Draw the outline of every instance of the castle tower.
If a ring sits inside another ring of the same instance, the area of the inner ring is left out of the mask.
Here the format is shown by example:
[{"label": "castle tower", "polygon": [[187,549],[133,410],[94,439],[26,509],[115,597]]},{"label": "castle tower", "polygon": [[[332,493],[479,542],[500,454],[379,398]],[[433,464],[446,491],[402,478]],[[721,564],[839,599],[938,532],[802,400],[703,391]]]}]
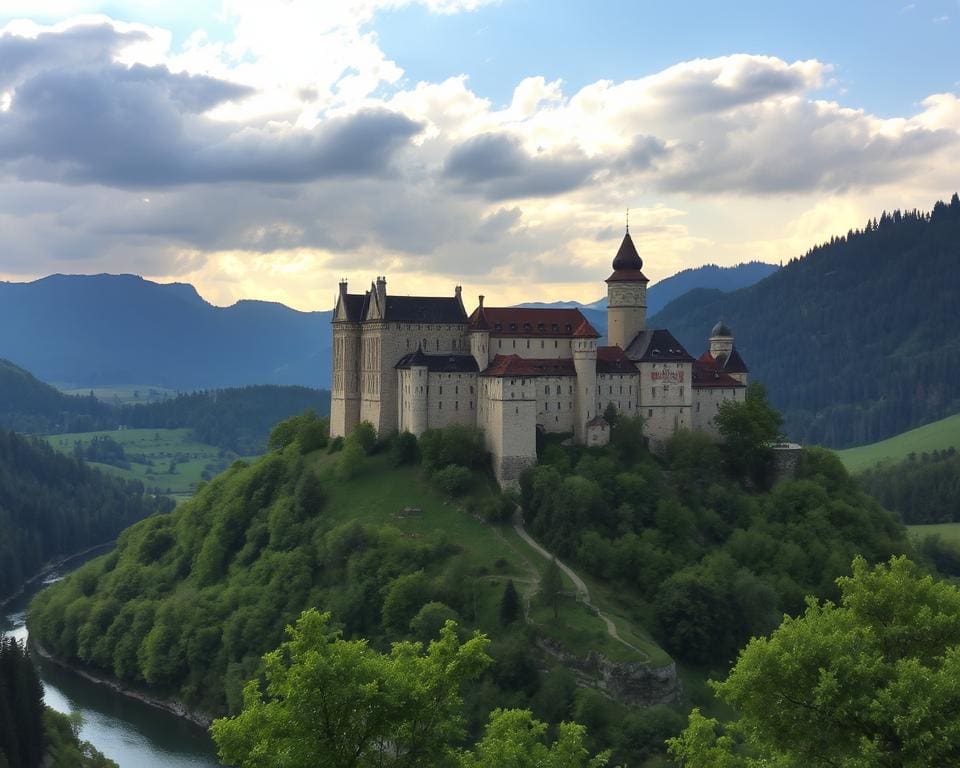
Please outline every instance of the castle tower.
[{"label": "castle tower", "polygon": [[639,256],[627,228],[624,238],[612,264],[613,272],[606,281],[608,288],[608,343],[625,350],[639,333],[645,329],[646,317],[646,289],[649,281],[642,273],[643,262]]},{"label": "castle tower", "polygon": [[406,430],[419,438],[428,428],[428,405],[429,361],[419,344],[416,352],[407,358],[404,369],[398,371],[399,379],[399,394],[400,430]]},{"label": "castle tower", "polygon": [[734,346],[734,338],[732,332],[728,326],[721,320],[713,327],[709,341],[709,347],[711,356],[718,361],[724,360],[730,356]]},{"label": "castle tower", "polygon": [[475,318],[471,325],[469,334],[470,340],[470,350],[477,363],[480,372],[486,369],[490,363],[490,327],[484,312],[484,296],[480,294],[478,308],[475,314]]},{"label": "castle tower", "polygon": [[580,443],[586,442],[587,423],[598,415],[597,366],[597,332],[584,320],[573,334],[572,344],[574,364],[577,378],[575,438]]},{"label": "castle tower", "polygon": [[332,320],[333,330],[333,370],[332,375],[330,431],[331,437],[346,436],[356,427],[360,419],[360,346],[361,332],[360,325],[363,296],[348,295],[348,282],[344,280],[339,283],[339,292]]}]

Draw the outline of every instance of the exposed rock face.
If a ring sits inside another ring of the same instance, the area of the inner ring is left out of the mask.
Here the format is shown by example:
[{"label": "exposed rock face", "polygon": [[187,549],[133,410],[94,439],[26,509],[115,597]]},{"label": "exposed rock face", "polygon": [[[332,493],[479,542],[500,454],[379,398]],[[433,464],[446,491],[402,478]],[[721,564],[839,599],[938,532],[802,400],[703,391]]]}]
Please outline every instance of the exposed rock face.
[{"label": "exposed rock face", "polygon": [[654,668],[639,662],[615,662],[593,651],[589,652],[585,657],[577,657],[551,638],[539,638],[536,643],[542,650],[559,660],[575,674],[580,685],[597,689],[616,701],[631,706],[646,707],[677,701],[681,692],[681,685],[677,676],[675,662],[663,667]]}]

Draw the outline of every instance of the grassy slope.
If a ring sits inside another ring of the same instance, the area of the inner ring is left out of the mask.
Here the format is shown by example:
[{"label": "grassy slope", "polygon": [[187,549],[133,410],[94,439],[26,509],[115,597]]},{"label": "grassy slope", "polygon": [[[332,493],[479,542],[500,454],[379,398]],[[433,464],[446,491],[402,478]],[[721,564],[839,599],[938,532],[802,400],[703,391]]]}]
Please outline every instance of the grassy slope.
[{"label": "grassy slope", "polygon": [[[52,435],[45,438],[52,447],[65,453],[71,453],[76,443],[87,444],[95,437],[107,436],[122,445],[129,461],[134,454],[143,454],[152,464],[132,463],[129,470],[105,464],[90,463],[106,472],[128,479],[139,480],[148,488],[155,488],[181,499],[191,497],[205,469],[213,476],[225,469],[237,457],[229,453],[222,457],[220,448],[191,440],[191,429],[136,429]],[[176,461],[175,473],[169,474],[170,461]]]},{"label": "grassy slope", "polygon": [[878,463],[905,459],[910,452],[919,453],[930,452],[936,449],[944,449],[952,446],[960,448],[960,413],[900,434],[882,441],[835,452],[851,473],[855,473],[871,467]]},{"label": "grassy slope", "polygon": [[936,534],[940,536],[942,540],[960,546],[960,522],[953,522],[949,523],[930,524],[914,525],[907,525],[910,537],[916,540],[920,540],[927,535]]},{"label": "grassy slope", "polygon": [[[480,594],[481,614],[489,618],[483,624],[494,627],[502,588],[510,578],[522,594],[529,596],[546,564],[545,560],[522,541],[509,525],[491,526],[469,515],[457,504],[445,498],[419,476],[419,468],[408,467],[392,468],[386,455],[369,458],[363,472],[352,480],[327,483],[329,498],[324,515],[337,522],[356,520],[366,523],[393,525],[409,536],[416,537],[439,528],[464,549],[462,556],[469,564],[484,568],[490,574],[483,580]],[[647,661],[657,667],[670,663],[670,658],[650,637],[634,626],[624,617],[622,608],[605,600],[605,593],[591,582],[592,594],[603,610],[610,612],[622,637],[645,653],[641,656],[609,637],[601,620],[572,599],[563,601],[558,621],[533,598],[531,617],[543,630],[579,655],[594,650],[617,661]],[[492,493],[492,481],[478,475],[469,495],[478,500]],[[317,454],[322,474],[333,473],[333,457]],[[421,509],[419,515],[405,516],[402,512],[407,506]]]}]

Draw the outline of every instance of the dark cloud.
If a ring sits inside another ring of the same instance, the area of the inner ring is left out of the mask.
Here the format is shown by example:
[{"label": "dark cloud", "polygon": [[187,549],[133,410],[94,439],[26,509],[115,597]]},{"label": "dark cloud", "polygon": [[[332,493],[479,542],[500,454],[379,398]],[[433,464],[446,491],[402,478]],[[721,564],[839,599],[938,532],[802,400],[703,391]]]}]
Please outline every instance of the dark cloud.
[{"label": "dark cloud", "polygon": [[284,131],[218,122],[205,117],[206,112],[226,102],[241,100],[254,92],[249,87],[210,77],[169,72],[166,67],[124,66],[111,62],[111,52],[131,38],[102,27],[91,27],[25,41],[8,35],[0,39],[0,60],[19,73],[10,110],[0,113],[0,167],[23,179],[142,188],[238,181],[269,182],[298,182],[330,177],[382,175],[389,170],[394,154],[422,129],[419,124],[404,116],[384,109],[364,110],[349,116],[323,120],[314,130],[290,129]]},{"label": "dark cloud", "polygon": [[454,182],[464,191],[477,191],[489,200],[500,200],[530,197],[546,197],[568,192],[585,184],[599,166],[578,151],[570,150],[565,152],[528,155],[516,137],[500,133],[488,133],[471,138],[453,148],[447,158],[443,171],[444,176]]}]

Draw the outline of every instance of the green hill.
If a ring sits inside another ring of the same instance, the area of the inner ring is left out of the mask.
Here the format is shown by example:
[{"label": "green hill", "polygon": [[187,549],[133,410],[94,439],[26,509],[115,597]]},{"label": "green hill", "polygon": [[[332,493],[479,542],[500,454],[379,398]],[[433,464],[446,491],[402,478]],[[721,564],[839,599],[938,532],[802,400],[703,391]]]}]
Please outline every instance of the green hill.
[{"label": "green hill", "polygon": [[936,450],[942,451],[952,447],[960,449],[960,414],[957,414],[878,442],[838,451],[837,455],[850,472],[857,473],[881,463],[890,463],[904,460],[911,454],[931,453]]},{"label": "green hill", "polygon": [[[478,433],[465,427],[427,433],[417,442],[407,435],[378,450],[362,431],[325,449],[324,422],[308,415],[284,422],[271,434],[271,452],[252,464],[237,462],[170,515],[150,519],[125,531],[113,553],[90,563],[38,596],[28,613],[32,636],[56,655],[215,714],[238,711],[242,683],[258,674],[261,654],[282,642],[284,628],[309,606],[329,610],[348,638],[364,638],[381,650],[399,638],[432,638],[447,617],[491,635],[494,666],[466,695],[473,734],[494,706],[527,706],[546,721],[587,720],[600,745],[613,745],[618,761],[638,764],[661,749],[662,739],[682,722],[675,710],[634,708],[677,698],[675,659],[698,665],[694,676],[726,665],[746,638],[775,626],[784,612],[799,611],[805,594],[833,594],[835,577],[847,571],[856,552],[875,562],[909,547],[903,528],[863,494],[829,452],[809,451],[796,478],[768,491],[745,491],[739,478],[725,473],[722,450],[698,435],[680,434],[661,458],[644,450],[637,421],[624,420],[615,425],[613,445],[601,450],[546,442],[540,467],[524,476],[519,500],[535,543],[528,543],[511,521],[517,499],[501,494],[486,471]],[[574,569],[556,593],[543,586],[548,562],[538,548],[546,547]],[[522,610],[503,608],[510,581],[521,595]]]},{"label": "green hill", "polygon": [[94,397],[78,395],[67,395],[34,377],[31,373],[7,360],[0,359],[0,428],[35,434],[108,428],[113,425],[113,410]]},{"label": "green hill", "polygon": [[126,482],[104,475],[75,458],[58,454],[41,441],[0,430],[0,601],[17,591],[26,579],[34,575],[47,563],[112,539],[129,525],[155,512],[168,511],[172,506],[171,500],[145,495],[142,484]]},{"label": "green hill", "polygon": [[775,405],[784,415],[786,432],[797,441],[840,448],[884,439],[960,411],[960,327],[957,310],[960,294],[960,197],[954,195],[949,204],[938,202],[930,213],[893,211],[867,223],[863,229],[833,238],[753,286],[729,293],[697,289],[676,300],[650,319],[649,326],[668,328],[695,355],[706,346],[709,330],[721,316],[732,329],[754,379],[765,382]]}]

